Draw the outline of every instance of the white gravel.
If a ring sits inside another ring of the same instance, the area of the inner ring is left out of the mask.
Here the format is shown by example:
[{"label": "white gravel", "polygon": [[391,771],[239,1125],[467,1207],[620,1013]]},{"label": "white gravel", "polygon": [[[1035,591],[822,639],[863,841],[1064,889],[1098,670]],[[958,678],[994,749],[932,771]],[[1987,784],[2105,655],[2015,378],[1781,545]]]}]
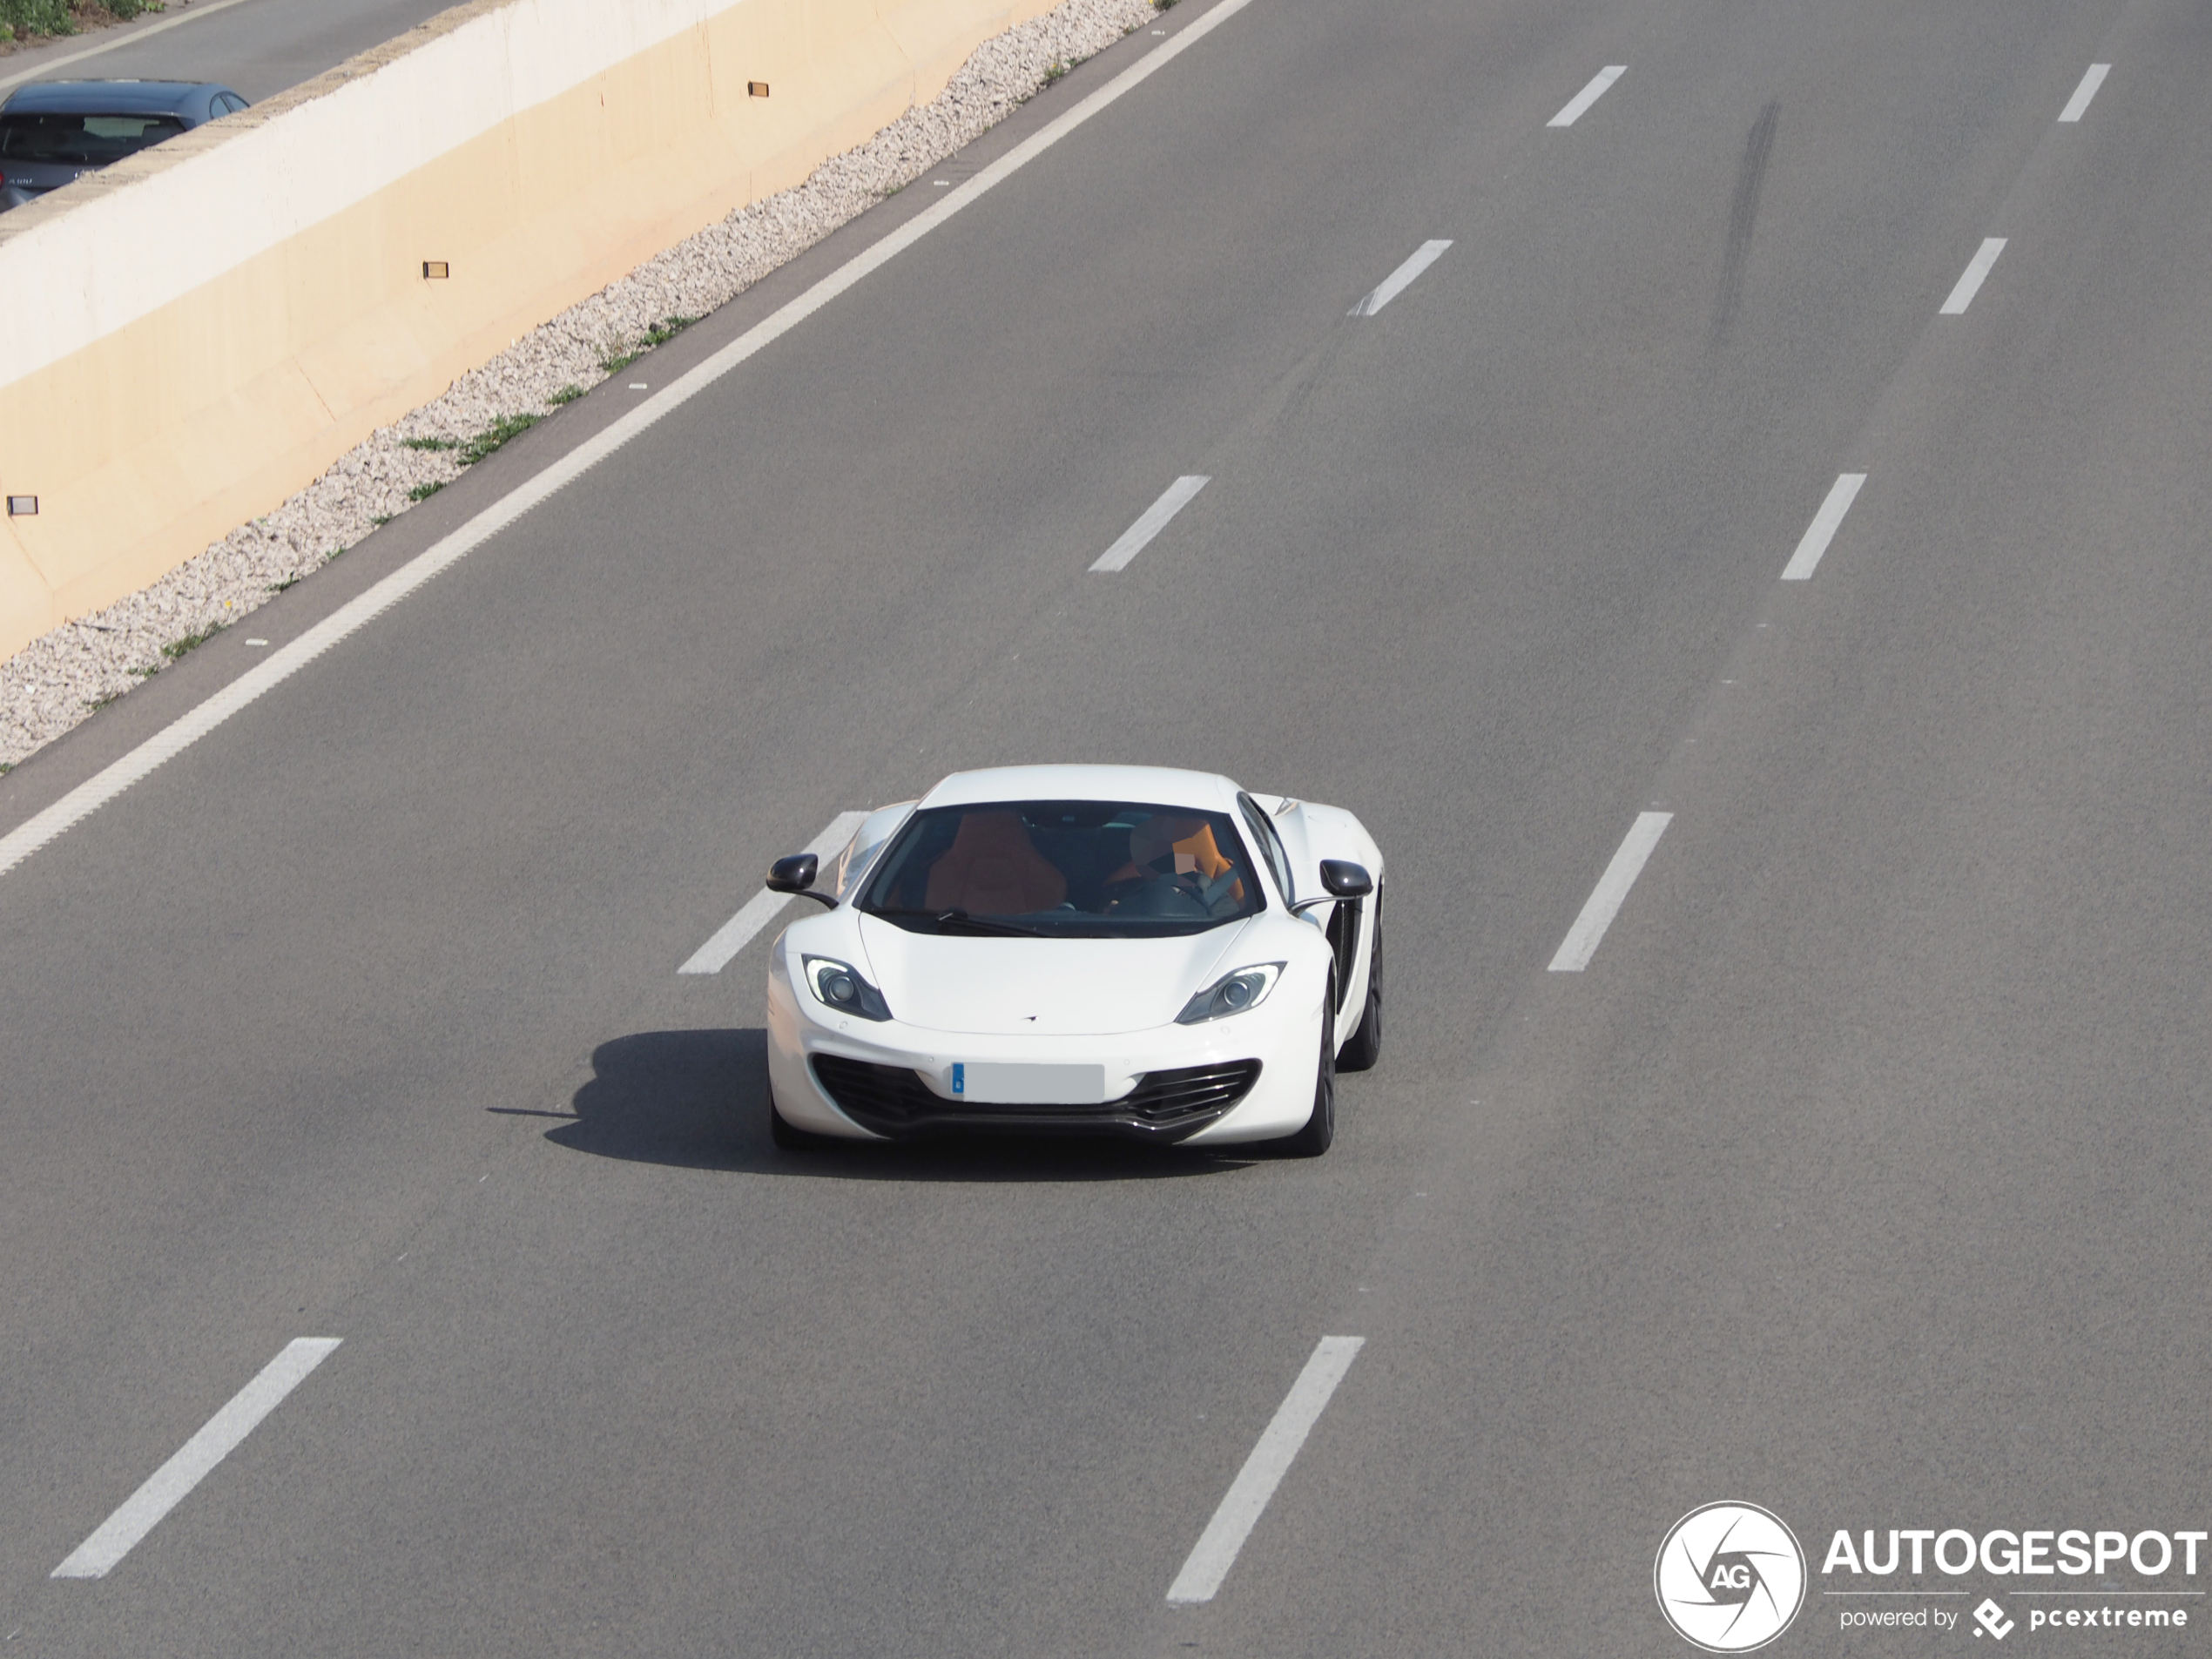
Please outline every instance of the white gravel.
[{"label": "white gravel", "polygon": [[531,333],[485,366],[462,376],[441,397],[374,435],[272,513],[237,529],[141,592],[41,637],[0,666],[0,766],[12,765],[84,719],[100,704],[132,689],[210,631],[228,626],[413,504],[411,495],[458,476],[468,442],[503,421],[540,415],[604,380],[627,354],[649,350],[656,326],[706,314],[996,124],[1055,76],[1141,25],[1154,15],[1153,0],[1066,0],[1053,11],[984,43],[933,103],[914,109],[860,146],[824,163],[804,184],[740,210],[661,254]]}]

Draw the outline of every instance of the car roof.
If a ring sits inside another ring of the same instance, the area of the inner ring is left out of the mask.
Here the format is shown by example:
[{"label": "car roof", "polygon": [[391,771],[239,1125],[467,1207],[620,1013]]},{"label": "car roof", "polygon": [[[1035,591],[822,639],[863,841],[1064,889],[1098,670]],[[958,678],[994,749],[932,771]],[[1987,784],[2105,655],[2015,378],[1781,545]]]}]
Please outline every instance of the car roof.
[{"label": "car roof", "polygon": [[114,79],[30,83],[17,88],[0,106],[0,110],[10,113],[42,112],[138,114],[144,113],[182,113],[204,104],[207,95],[231,90],[218,84]]},{"label": "car roof", "polygon": [[1181,769],[1137,765],[1075,764],[1006,766],[954,773],[939,783],[918,804],[920,808],[1019,800],[1090,800],[1146,802],[1221,812],[1232,810],[1239,787],[1227,777]]}]

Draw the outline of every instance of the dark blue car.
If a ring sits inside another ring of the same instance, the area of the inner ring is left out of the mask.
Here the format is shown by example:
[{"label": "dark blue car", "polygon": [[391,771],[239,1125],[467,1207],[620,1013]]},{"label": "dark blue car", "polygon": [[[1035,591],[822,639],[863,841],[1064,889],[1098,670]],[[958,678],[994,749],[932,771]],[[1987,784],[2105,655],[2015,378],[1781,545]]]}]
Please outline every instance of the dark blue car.
[{"label": "dark blue car", "polygon": [[93,80],[25,84],[0,105],[0,212],[187,130],[248,106],[245,99],[220,84],[130,80]]}]

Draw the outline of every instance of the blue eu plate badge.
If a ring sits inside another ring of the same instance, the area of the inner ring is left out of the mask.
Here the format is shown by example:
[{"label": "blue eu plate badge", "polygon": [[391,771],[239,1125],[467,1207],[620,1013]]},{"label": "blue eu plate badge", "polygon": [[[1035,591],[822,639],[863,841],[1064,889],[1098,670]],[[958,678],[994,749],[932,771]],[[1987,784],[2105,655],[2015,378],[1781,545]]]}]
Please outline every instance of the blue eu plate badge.
[{"label": "blue eu plate badge", "polygon": [[951,1088],[953,1095],[957,1097],[965,1095],[965,1068],[963,1062],[954,1062],[952,1067],[951,1078]]}]

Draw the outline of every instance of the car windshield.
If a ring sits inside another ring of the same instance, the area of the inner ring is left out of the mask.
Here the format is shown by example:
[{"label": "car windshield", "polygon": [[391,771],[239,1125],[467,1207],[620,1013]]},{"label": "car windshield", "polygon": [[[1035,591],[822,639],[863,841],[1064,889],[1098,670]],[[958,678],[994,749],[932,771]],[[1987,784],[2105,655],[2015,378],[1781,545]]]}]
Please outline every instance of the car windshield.
[{"label": "car windshield", "polygon": [[23,162],[44,162],[105,165],[185,131],[183,121],[174,115],[19,112],[0,115],[0,158]]},{"label": "car windshield", "polygon": [[1249,854],[1229,815],[1160,805],[1082,801],[1029,801],[930,808],[916,813],[883,856],[859,908],[914,932],[1050,937],[1150,937],[1195,933],[1258,912],[1265,903]]}]

